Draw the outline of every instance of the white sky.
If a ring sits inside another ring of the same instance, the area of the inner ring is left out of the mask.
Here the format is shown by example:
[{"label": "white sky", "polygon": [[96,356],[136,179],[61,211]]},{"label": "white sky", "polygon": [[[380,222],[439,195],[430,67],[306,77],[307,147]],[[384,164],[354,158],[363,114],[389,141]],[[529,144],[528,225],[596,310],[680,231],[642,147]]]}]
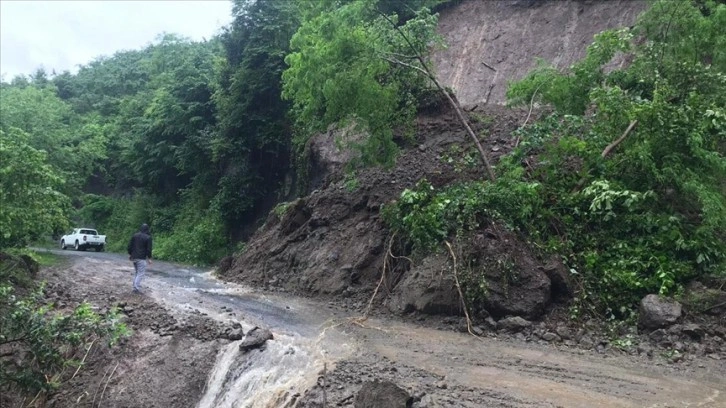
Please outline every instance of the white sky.
[{"label": "white sky", "polygon": [[232,20],[231,13],[232,3],[228,0],[193,1],[189,0],[145,1],[133,0],[40,1],[35,0],[0,0],[0,73],[6,82],[19,74],[29,75],[42,65],[49,74],[54,68],[57,73],[67,70],[76,73],[78,65],[85,64],[100,56],[109,56],[120,50],[139,49],[154,41],[158,35],[165,32],[178,34],[196,40],[209,39]]}]

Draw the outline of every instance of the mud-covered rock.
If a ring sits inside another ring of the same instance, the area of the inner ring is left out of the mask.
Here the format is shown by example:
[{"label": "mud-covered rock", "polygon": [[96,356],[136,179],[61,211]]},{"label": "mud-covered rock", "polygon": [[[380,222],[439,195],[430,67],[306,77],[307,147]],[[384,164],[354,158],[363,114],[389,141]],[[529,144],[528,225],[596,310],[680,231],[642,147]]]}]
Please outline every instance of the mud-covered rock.
[{"label": "mud-covered rock", "polygon": [[572,298],[573,294],[573,283],[568,269],[560,260],[554,259],[542,267],[542,269],[550,280],[552,296],[553,300],[563,301]]},{"label": "mud-covered rock", "polygon": [[494,226],[473,237],[465,246],[463,264],[470,268],[469,272],[475,282],[481,282],[485,285],[483,306],[489,314],[496,316],[521,316],[527,318],[535,318],[543,314],[551,299],[551,284],[540,263],[525,243],[513,233],[503,228]]},{"label": "mud-covered rock", "polygon": [[353,124],[340,129],[332,127],[326,132],[320,133],[310,138],[307,144],[308,162],[310,179],[308,183],[311,190],[323,187],[329,182],[331,177],[335,177],[348,162],[359,154],[352,146],[353,143],[358,143],[368,136]]},{"label": "mud-covered rock", "polygon": [[682,313],[682,307],[680,303],[676,301],[664,298],[654,294],[646,295],[641,301],[639,309],[639,319],[638,324],[642,329],[651,330],[669,326],[677,322]]},{"label": "mud-covered rock", "polygon": [[383,381],[375,380],[364,383],[357,395],[354,404],[354,408],[405,408],[410,407],[412,403],[412,399],[407,392],[391,381]]},{"label": "mud-covered rock", "polygon": [[502,319],[497,322],[498,329],[503,331],[510,332],[514,333],[519,332],[531,326],[532,324],[531,322],[518,316],[513,316]]},{"label": "mud-covered rock", "polygon": [[240,340],[244,337],[244,332],[242,328],[234,328],[229,331],[226,336],[229,340],[233,341]]},{"label": "mud-covered rock", "polygon": [[273,335],[270,330],[257,327],[255,327],[248,331],[239,346],[239,349],[244,352],[248,351],[253,349],[262,347],[267,341],[273,339]]},{"label": "mud-covered rock", "polygon": [[418,266],[409,271],[404,279],[397,287],[388,303],[389,311],[407,313],[417,311],[422,313],[434,315],[438,314],[445,315],[463,315],[463,311],[460,297],[456,288],[454,280],[449,267],[447,258],[442,255],[428,257]]}]

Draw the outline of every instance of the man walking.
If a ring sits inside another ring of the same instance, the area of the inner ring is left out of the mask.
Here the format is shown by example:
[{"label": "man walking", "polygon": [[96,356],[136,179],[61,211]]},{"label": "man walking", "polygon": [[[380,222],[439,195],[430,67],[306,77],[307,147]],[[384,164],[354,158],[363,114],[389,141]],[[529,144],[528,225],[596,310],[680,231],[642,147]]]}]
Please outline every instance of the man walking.
[{"label": "man walking", "polygon": [[129,259],[133,262],[135,270],[135,276],[133,282],[133,293],[141,293],[140,286],[141,281],[145,273],[147,264],[151,265],[152,251],[152,239],[149,230],[149,226],[145,223],[141,225],[139,232],[135,233],[130,240],[127,249],[129,255]]}]

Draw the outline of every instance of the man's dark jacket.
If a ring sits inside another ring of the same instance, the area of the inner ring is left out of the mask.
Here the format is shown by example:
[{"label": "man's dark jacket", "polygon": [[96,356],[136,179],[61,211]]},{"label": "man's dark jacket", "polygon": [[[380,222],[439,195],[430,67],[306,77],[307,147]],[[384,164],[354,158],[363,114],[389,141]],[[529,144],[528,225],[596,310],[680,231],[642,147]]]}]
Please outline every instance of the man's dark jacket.
[{"label": "man's dark jacket", "polygon": [[142,230],[134,234],[131,239],[128,245],[127,250],[129,254],[132,259],[152,259],[152,239],[147,231]]}]

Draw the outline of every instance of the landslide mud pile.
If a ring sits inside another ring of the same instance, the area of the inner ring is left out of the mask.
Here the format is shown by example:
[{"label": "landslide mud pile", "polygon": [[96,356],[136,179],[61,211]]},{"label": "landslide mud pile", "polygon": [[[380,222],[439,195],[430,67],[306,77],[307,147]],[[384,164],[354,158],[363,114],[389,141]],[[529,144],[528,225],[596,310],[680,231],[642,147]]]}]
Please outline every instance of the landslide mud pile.
[{"label": "landslide mud pile", "polygon": [[[270,214],[265,224],[250,240],[246,249],[222,274],[228,279],[274,290],[282,290],[305,295],[330,295],[345,299],[361,307],[370,296],[381,275],[383,260],[388,250],[389,232],[380,216],[381,206],[398,198],[404,189],[411,188],[424,177],[435,187],[445,186],[462,179],[482,179],[487,176],[478,161],[473,167],[462,166],[459,160],[449,160],[453,152],[467,151],[469,144],[465,131],[450,111],[419,118],[416,127],[416,142],[401,155],[393,169],[374,168],[362,170],[356,177],[355,186],[346,180],[330,149],[334,145],[335,131],[311,141],[311,160],[323,174],[319,174],[320,185],[311,194],[281,206]],[[467,245],[469,256],[481,259],[491,285],[487,311],[500,316],[512,314],[533,317],[542,313],[553,297],[551,281],[546,271],[553,268],[535,257],[518,237],[500,229],[495,232],[485,229]],[[435,254],[409,267],[397,270],[389,279],[382,297],[386,297],[389,309],[396,312],[420,311],[431,314],[458,314],[462,312],[459,299],[449,273],[442,274],[449,262],[445,254]],[[512,147],[514,140],[511,133],[521,125],[528,113],[495,106],[470,113],[475,129],[494,162]],[[495,267],[487,268],[487,264],[497,265],[504,255],[515,252],[513,260],[520,276],[516,284],[497,285],[502,271]]]}]

